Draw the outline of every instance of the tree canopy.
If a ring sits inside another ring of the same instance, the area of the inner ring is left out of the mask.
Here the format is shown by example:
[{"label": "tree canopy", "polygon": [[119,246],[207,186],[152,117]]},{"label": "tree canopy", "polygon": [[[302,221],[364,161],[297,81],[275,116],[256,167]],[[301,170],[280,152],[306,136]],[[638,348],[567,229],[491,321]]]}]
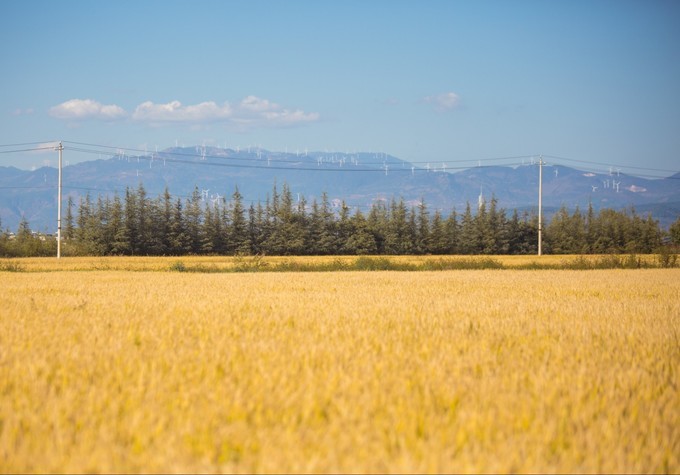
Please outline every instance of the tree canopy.
[{"label": "tree canopy", "polygon": [[[374,202],[367,213],[349,208],[344,202],[334,206],[325,194],[309,203],[302,197],[294,200],[289,185],[275,186],[265,202],[252,203],[247,209],[237,187],[228,200],[206,200],[197,188],[185,199],[173,198],[167,189],[156,198],[149,197],[142,184],[135,189],[128,188],[123,196],[93,198],[88,194],[76,204],[69,197],[65,222],[64,243],[68,253],[75,255],[213,255],[256,254],[278,255],[449,254],[532,254],[537,252],[538,218],[535,213],[513,211],[510,215],[499,207],[495,198],[483,203],[475,211],[468,203],[461,215],[452,209],[446,217],[441,210],[430,210],[424,201],[409,204],[402,199]],[[651,215],[639,216],[634,209],[619,211],[607,209],[596,212],[591,206],[585,213],[578,209],[571,212],[563,206],[545,228],[544,250],[556,254],[593,253],[650,253],[660,246],[663,232]],[[0,232],[0,255],[50,255],[54,243],[35,244],[27,221],[23,219],[16,237]],[[680,219],[671,226],[670,239],[680,245]]]}]

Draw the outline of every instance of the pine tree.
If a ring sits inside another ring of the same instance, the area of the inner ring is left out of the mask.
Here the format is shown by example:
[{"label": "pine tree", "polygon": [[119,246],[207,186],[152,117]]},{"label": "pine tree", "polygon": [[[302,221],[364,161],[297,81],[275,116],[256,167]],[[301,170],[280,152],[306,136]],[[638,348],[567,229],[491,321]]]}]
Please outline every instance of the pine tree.
[{"label": "pine tree", "polygon": [[214,209],[209,205],[204,208],[204,217],[202,225],[200,254],[212,254],[216,252],[216,244],[218,239],[219,231],[217,223],[218,221],[215,216]]},{"label": "pine tree", "polygon": [[336,235],[336,244],[333,250],[333,254],[345,253],[344,247],[350,237],[354,232],[354,226],[350,214],[350,209],[343,199],[341,204],[339,216],[337,222],[335,223]]},{"label": "pine tree", "polygon": [[159,234],[158,239],[159,252],[164,255],[172,252],[173,247],[171,238],[172,234],[171,230],[173,213],[173,204],[172,197],[167,186],[166,186],[161,197],[158,198],[156,206],[157,213],[155,213],[154,226],[157,230]]},{"label": "pine tree", "polygon": [[227,248],[229,253],[245,254],[249,254],[251,246],[249,231],[249,224],[245,216],[245,210],[242,201],[242,196],[237,186],[232,196],[230,211],[230,226],[228,234],[229,238],[229,244]]},{"label": "pine tree", "polygon": [[570,216],[566,206],[562,206],[552,218],[546,229],[546,241],[549,246],[550,252],[557,254],[572,254],[579,253],[588,248],[586,236],[586,222],[577,207],[573,215]]},{"label": "pine tree", "polygon": [[368,222],[360,210],[357,210],[354,215],[350,218],[351,222],[352,233],[349,236],[340,249],[342,253],[352,255],[365,255],[376,254],[379,252],[374,234],[371,230]]},{"label": "pine tree", "polygon": [[367,229],[373,236],[376,247],[376,254],[384,254],[388,252],[387,247],[388,223],[388,215],[386,206],[383,201],[375,201],[370,210],[367,220]]},{"label": "pine tree", "polygon": [[185,230],[188,238],[189,246],[189,252],[197,255],[201,253],[203,241],[202,237],[203,207],[202,197],[198,187],[195,187],[193,192],[186,205],[185,212]]},{"label": "pine tree", "polygon": [[135,217],[137,232],[137,239],[134,245],[134,253],[138,255],[147,255],[151,254],[152,242],[152,231],[150,213],[150,206],[146,191],[141,181],[137,188],[136,203],[136,213]]},{"label": "pine tree", "polygon": [[426,205],[424,199],[421,198],[418,207],[415,244],[413,250],[418,254],[424,254],[430,252],[431,244],[431,234],[429,213]]},{"label": "pine tree", "polygon": [[389,216],[386,229],[385,238],[385,253],[395,255],[409,254],[413,248],[413,235],[412,235],[409,221],[410,221],[403,198],[401,198],[398,202],[393,198],[390,205]]},{"label": "pine tree", "polygon": [[109,226],[110,232],[112,235],[110,253],[114,255],[129,255],[131,252],[129,237],[127,234],[127,228],[125,225],[125,219],[123,205],[118,195],[115,194],[111,208]]},{"label": "pine tree", "polygon": [[301,254],[304,248],[304,233],[299,216],[296,216],[293,205],[292,194],[288,185],[284,183],[280,197],[280,202],[277,200],[279,204],[276,208],[275,219],[276,224],[267,242],[267,246],[270,253],[278,255],[294,255]]},{"label": "pine tree", "polygon": [[169,234],[169,248],[168,252],[174,255],[184,255],[191,252],[191,241],[186,229],[184,210],[184,207],[180,198],[178,198],[175,202],[172,209],[172,216],[170,221]]},{"label": "pine tree", "polygon": [[479,245],[477,237],[478,235],[475,219],[472,215],[470,203],[467,201],[465,211],[462,217],[460,226],[459,243],[458,249],[461,254],[474,254],[479,252]]},{"label": "pine tree", "polygon": [[124,226],[125,230],[121,233],[121,240],[123,237],[127,239],[127,248],[130,255],[134,255],[138,253],[139,243],[138,213],[137,208],[137,195],[128,187],[126,191],[124,203]]},{"label": "pine tree", "polygon": [[67,240],[72,240],[75,236],[75,232],[73,211],[74,203],[73,199],[71,195],[68,195],[67,206],[65,221],[65,232],[63,238]]},{"label": "pine tree", "polygon": [[434,214],[430,228],[429,243],[428,247],[426,251],[428,253],[441,255],[450,253],[450,246],[446,226],[446,221],[442,219],[441,211],[436,210]]},{"label": "pine tree", "polygon": [[680,246],[680,217],[677,218],[675,222],[672,223],[669,228],[669,233],[671,241],[674,245]]},{"label": "pine tree", "polygon": [[87,241],[86,230],[87,223],[90,218],[91,210],[92,207],[91,198],[88,192],[83,200],[81,196],[79,205],[77,223],[76,238],[81,245]]},{"label": "pine tree", "polygon": [[461,252],[460,247],[460,225],[458,222],[458,216],[454,207],[445,222],[446,240],[445,238],[446,246],[446,253],[457,254]]}]

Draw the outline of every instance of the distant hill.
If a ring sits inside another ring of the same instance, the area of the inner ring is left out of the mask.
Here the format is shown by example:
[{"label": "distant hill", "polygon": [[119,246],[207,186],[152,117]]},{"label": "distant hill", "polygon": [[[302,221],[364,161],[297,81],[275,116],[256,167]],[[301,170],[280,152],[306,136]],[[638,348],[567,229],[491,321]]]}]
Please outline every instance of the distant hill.
[{"label": "distant hill", "polygon": [[[69,195],[76,202],[88,193],[95,199],[98,195],[124,194],[126,187],[136,188],[142,182],[150,197],[158,196],[167,187],[174,197],[189,196],[195,187],[205,191],[209,199],[229,198],[237,185],[246,203],[264,201],[275,185],[288,184],[295,198],[302,195],[310,203],[326,192],[333,203],[338,205],[343,201],[366,212],[376,200],[402,199],[414,205],[423,199],[431,211],[439,208],[446,215],[453,209],[463,211],[468,201],[475,207],[480,194],[488,201],[494,195],[500,207],[507,209],[536,210],[538,198],[538,164],[529,164],[516,167],[482,166],[452,173],[442,167],[415,165],[386,154],[325,152],[289,153],[250,149],[238,150],[215,148],[192,147],[168,149],[151,155],[137,156],[118,155],[113,158],[83,162],[63,168],[63,210]],[[577,206],[585,210],[590,202],[597,209],[606,208],[621,209],[633,206],[641,215],[650,212],[666,228],[680,215],[680,174],[662,179],[649,179],[617,173],[593,173],[559,165],[548,165],[544,167],[543,203],[547,218],[564,204],[572,211]],[[24,215],[34,231],[54,232],[56,228],[57,168],[47,167],[26,171],[11,167],[0,167],[0,216],[3,228],[15,229]]]}]

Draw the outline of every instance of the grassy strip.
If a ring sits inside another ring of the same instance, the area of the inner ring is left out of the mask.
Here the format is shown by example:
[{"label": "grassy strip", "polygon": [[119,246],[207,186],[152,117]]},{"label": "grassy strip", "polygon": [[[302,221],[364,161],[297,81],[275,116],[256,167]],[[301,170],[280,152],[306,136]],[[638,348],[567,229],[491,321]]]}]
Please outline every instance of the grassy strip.
[{"label": "grassy strip", "polygon": [[676,253],[661,253],[653,255],[609,255],[545,256],[541,258],[533,258],[518,256],[368,256],[352,257],[348,256],[326,257],[273,257],[257,255],[220,256],[196,258],[192,257],[173,259],[160,257],[76,258],[59,261],[47,258],[25,259],[0,259],[0,272],[18,273],[90,271],[221,273],[286,272],[395,271],[406,272],[468,270],[570,270],[678,268],[678,262]]},{"label": "grassy strip", "polygon": [[424,271],[477,270],[499,270],[506,269],[529,270],[585,270],[608,269],[641,269],[678,267],[676,258],[669,261],[659,256],[653,261],[647,260],[635,255],[606,255],[593,258],[578,256],[572,259],[566,259],[558,263],[543,263],[536,261],[516,266],[508,266],[496,259],[489,257],[472,258],[451,260],[447,259],[430,260],[420,263],[398,262],[387,257],[359,257],[352,261],[336,259],[332,261],[317,263],[305,262],[293,259],[273,264],[265,262],[262,256],[245,257],[241,256],[235,257],[235,266],[227,268],[219,268],[213,265],[187,265],[180,261],[176,261],[169,267],[169,271],[182,272],[210,273],[267,272],[327,272],[350,271],[407,271],[411,272]]}]

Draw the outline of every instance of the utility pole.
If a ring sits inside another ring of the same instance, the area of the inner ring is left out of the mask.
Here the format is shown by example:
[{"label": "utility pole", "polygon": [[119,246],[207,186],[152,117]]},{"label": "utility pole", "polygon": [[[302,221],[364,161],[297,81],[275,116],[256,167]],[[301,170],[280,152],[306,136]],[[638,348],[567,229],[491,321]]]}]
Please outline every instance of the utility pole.
[{"label": "utility pole", "polygon": [[57,229],[57,259],[61,259],[61,242],[62,238],[61,233],[62,224],[61,220],[62,202],[62,159],[63,145],[60,140],[58,148],[58,201],[57,206],[58,206]]},{"label": "utility pole", "polygon": [[538,256],[542,256],[542,183],[543,169],[543,165],[542,154],[539,157],[539,190],[538,213]]}]

